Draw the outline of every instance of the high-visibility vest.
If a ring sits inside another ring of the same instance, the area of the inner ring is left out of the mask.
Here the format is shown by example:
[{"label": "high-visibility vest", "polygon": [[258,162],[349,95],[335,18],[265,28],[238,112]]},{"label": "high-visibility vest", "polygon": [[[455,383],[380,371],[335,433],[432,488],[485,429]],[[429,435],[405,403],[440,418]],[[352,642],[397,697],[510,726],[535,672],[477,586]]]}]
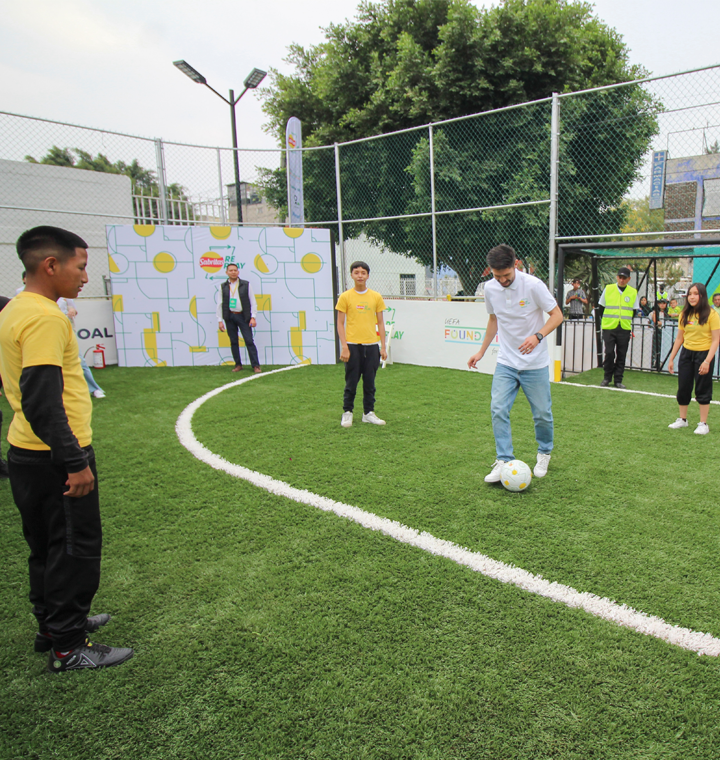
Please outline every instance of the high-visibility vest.
[{"label": "high-visibility vest", "polygon": [[628,286],[621,292],[616,284],[611,284],[606,286],[604,293],[605,304],[601,327],[604,330],[608,330],[613,329],[619,326],[625,330],[630,330],[634,307],[637,297],[637,290]]},{"label": "high-visibility vest", "polygon": [[656,293],[656,300],[669,300],[669,296],[667,292],[667,291],[662,292],[658,291]]}]

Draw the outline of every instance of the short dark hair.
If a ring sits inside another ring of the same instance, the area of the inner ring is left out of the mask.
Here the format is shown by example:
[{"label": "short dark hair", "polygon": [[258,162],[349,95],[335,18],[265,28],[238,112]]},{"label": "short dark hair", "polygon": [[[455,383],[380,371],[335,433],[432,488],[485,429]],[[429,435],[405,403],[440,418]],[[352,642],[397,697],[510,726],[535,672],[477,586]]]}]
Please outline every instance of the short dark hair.
[{"label": "short dark hair", "polygon": [[499,270],[503,270],[515,267],[516,254],[513,248],[505,244],[501,244],[491,249],[487,255],[487,264],[492,269]]},{"label": "short dark hair", "polygon": [[713,293],[712,296],[713,299],[720,296],[720,291]]},{"label": "short dark hair", "polygon": [[576,277],[572,279],[572,283],[579,282],[577,283],[581,283],[581,279]]},{"label": "short dark hair", "polygon": [[355,268],[363,268],[370,274],[370,267],[366,262],[357,260],[353,262],[350,266],[350,273],[352,273]]},{"label": "short dark hair", "polygon": [[18,239],[16,245],[17,254],[24,265],[27,272],[33,274],[41,262],[52,255],[61,262],[74,257],[77,248],[88,249],[88,244],[76,234],[61,228],[50,226],[39,226],[24,232]]},{"label": "short dark hair", "polygon": [[236,263],[232,262],[231,262],[226,265],[226,270],[231,267],[231,266],[236,268],[239,269],[238,265]]}]

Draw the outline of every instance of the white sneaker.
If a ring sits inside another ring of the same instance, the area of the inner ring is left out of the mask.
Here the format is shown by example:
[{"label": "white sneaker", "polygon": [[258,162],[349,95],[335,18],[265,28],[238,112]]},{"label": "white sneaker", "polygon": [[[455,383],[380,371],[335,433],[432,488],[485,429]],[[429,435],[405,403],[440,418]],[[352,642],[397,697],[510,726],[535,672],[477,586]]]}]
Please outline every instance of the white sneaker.
[{"label": "white sneaker", "polygon": [[487,483],[496,483],[501,481],[501,472],[502,466],[507,462],[500,460],[496,460],[493,464],[491,472],[486,476],[485,475],[484,481]]},{"label": "white sneaker", "polygon": [[551,454],[546,454],[538,453],[536,465],[533,471],[534,476],[542,479],[547,473]]},{"label": "white sneaker", "polygon": [[373,411],[369,412],[371,413],[363,414],[362,422],[365,422],[377,425],[384,425],[387,423],[383,420],[379,419]]},{"label": "white sneaker", "polygon": [[351,427],[353,422],[353,412],[348,411],[343,413],[341,420],[341,426],[347,428]]},{"label": "white sneaker", "polygon": [[707,423],[699,422],[694,432],[696,434],[701,435],[705,435],[709,433],[709,428]]},{"label": "white sneaker", "polygon": [[96,398],[104,398],[107,396],[106,395],[101,389],[94,391],[92,395]]},{"label": "white sneaker", "polygon": [[675,422],[668,425],[669,429],[676,429],[688,427],[688,421],[681,418],[677,418]]}]

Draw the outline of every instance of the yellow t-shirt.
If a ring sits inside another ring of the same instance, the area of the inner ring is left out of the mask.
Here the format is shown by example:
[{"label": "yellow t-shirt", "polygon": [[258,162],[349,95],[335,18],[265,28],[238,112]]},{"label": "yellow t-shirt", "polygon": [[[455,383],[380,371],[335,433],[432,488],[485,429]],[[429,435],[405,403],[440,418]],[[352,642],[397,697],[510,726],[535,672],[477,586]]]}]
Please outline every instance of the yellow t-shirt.
[{"label": "yellow t-shirt", "polygon": [[671,319],[678,319],[682,311],[682,307],[678,306],[674,307],[668,307],[667,312]]},{"label": "yellow t-shirt", "polygon": [[378,344],[378,338],[376,333],[377,313],[386,309],[382,296],[378,292],[368,289],[360,295],[354,288],[341,293],[335,309],[346,314],[346,323],[345,327],[347,343],[358,344]]},{"label": "yellow t-shirt", "polygon": [[80,361],[78,344],[70,322],[54,301],[37,294],[23,291],[14,297],[0,314],[0,374],[6,395],[14,414],[6,439],[16,447],[33,450],[49,450],[49,446],[36,436],[22,411],[20,385],[22,370],[27,367],[46,365],[62,367],[64,388],[62,399],[71,430],[82,447],[90,445],[92,440],[91,420],[92,404]]},{"label": "yellow t-shirt", "polygon": [[720,315],[712,309],[708,321],[703,325],[698,325],[697,314],[692,314],[685,325],[680,323],[679,327],[684,331],[683,347],[689,350],[696,351],[703,351],[708,350],[711,346],[712,338],[711,331],[720,329]]}]

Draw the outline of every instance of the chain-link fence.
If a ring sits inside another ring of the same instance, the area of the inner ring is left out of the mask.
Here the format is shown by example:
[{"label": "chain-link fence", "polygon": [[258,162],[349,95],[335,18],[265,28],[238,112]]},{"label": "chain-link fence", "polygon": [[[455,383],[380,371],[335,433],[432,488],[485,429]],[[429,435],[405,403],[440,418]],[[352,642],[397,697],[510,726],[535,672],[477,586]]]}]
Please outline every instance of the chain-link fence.
[{"label": "chain-link fence", "polygon": [[[371,286],[388,297],[476,296],[489,276],[484,257],[492,246],[507,242],[517,250],[527,269],[552,284],[555,240],[598,239],[682,231],[684,235],[720,228],[720,66],[693,72],[547,98],[543,100],[366,139],[302,151],[305,224],[332,228],[337,239],[341,287],[349,287],[348,264],[358,258],[371,265]],[[139,224],[282,225],[288,214],[285,150],[241,150],[179,144],[0,112],[0,293],[11,294],[20,283],[21,267],[13,247],[21,231],[42,223],[74,229],[91,245],[90,276],[84,295],[103,295],[107,289],[104,224]]]}]

